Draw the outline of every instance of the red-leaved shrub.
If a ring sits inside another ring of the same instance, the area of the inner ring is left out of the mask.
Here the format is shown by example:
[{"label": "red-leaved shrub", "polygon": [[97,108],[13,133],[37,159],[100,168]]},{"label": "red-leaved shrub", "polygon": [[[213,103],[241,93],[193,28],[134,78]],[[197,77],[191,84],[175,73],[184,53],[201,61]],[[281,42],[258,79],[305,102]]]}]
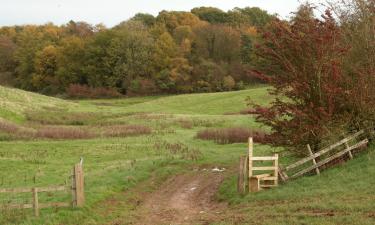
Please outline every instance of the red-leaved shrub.
[{"label": "red-leaved shrub", "polygon": [[66,90],[67,95],[72,98],[114,98],[123,96],[117,91],[117,90],[113,88],[99,87],[93,88],[95,87],[90,87],[86,85],[75,84],[71,84]]}]

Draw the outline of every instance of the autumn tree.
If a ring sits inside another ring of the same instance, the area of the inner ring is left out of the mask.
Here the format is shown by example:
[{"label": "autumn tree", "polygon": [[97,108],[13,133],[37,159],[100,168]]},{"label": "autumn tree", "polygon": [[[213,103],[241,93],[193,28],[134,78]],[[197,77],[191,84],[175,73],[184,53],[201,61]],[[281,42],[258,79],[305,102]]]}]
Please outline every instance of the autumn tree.
[{"label": "autumn tree", "polygon": [[306,152],[304,147],[308,143],[318,147],[320,140],[328,136],[338,134],[346,128],[351,118],[345,116],[349,111],[345,102],[348,97],[345,86],[345,77],[342,67],[349,46],[342,42],[343,34],[339,26],[328,10],[321,20],[316,19],[310,16],[304,17],[297,17],[289,23],[281,21],[274,21],[267,31],[263,32],[263,41],[258,47],[257,52],[267,66],[253,71],[274,87],[270,93],[277,98],[268,108],[257,107],[257,120],[271,127],[273,132],[270,136],[274,144],[289,147],[302,154]]}]

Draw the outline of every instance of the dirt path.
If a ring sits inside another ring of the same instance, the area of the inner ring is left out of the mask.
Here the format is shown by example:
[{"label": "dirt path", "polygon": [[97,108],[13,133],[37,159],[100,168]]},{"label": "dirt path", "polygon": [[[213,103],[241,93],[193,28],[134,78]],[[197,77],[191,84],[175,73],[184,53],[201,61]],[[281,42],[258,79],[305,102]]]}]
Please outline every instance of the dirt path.
[{"label": "dirt path", "polygon": [[225,176],[225,172],[215,172],[211,170],[201,170],[192,173],[174,176],[166,181],[159,189],[148,196],[138,211],[139,212],[137,220],[134,224],[141,225],[173,225],[210,224],[211,222],[219,220],[220,215],[223,209],[225,209],[226,204],[216,202],[213,198]]}]

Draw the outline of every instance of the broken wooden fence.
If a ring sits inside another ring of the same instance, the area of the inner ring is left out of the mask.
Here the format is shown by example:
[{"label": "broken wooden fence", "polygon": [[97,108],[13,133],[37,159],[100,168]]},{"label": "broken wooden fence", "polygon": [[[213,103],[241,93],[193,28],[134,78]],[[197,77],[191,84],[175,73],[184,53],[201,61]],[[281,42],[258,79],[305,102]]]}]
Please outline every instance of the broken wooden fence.
[{"label": "broken wooden fence", "polygon": [[[286,181],[290,179],[299,177],[311,171],[315,170],[315,174],[320,174],[319,166],[320,167],[330,162],[347,154],[351,160],[353,157],[352,151],[365,145],[370,141],[366,138],[359,141],[355,140],[365,133],[364,130],[362,130],[345,138],[315,153],[313,153],[309,145],[306,146],[310,154],[311,155],[298,161],[284,168],[279,168],[279,175],[282,181]],[[288,175],[291,170],[297,170],[292,173]],[[344,149],[338,150],[341,146],[344,146]],[[349,142],[355,142],[350,146]],[[311,161],[310,165],[305,165],[309,163]],[[330,152],[333,155],[329,155]]]},{"label": "broken wooden fence", "polygon": [[[63,186],[38,187],[28,188],[0,188],[0,194],[15,194],[30,193],[30,197],[32,197],[32,203],[25,203],[11,204],[13,203],[5,204],[1,204],[0,208],[5,209],[34,209],[34,215],[38,217],[40,213],[40,209],[54,207],[70,207],[68,206],[76,207],[80,207],[84,205],[84,183],[83,162],[81,158],[81,162],[75,165],[71,176],[72,180],[71,187]],[[49,193],[56,192],[67,192],[70,188],[72,195],[72,202],[52,202],[44,203],[40,202],[38,193],[49,192]]]}]

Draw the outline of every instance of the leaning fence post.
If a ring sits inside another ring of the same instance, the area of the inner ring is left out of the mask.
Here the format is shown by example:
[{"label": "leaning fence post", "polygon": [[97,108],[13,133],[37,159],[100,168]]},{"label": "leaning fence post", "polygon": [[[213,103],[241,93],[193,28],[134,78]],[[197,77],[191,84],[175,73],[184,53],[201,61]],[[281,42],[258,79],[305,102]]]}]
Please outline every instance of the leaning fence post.
[{"label": "leaning fence post", "polygon": [[32,190],[33,194],[33,203],[34,213],[36,217],[39,217],[39,207],[38,194],[38,190],[37,188],[33,188]]},{"label": "leaning fence post", "polygon": [[[314,155],[313,154],[313,153],[309,144],[307,144],[307,148],[309,152],[310,156]],[[321,174],[320,173],[320,171],[318,167],[316,167],[315,170],[317,175]],[[312,160],[314,165],[318,164],[316,163],[316,159],[314,157]]]}]

